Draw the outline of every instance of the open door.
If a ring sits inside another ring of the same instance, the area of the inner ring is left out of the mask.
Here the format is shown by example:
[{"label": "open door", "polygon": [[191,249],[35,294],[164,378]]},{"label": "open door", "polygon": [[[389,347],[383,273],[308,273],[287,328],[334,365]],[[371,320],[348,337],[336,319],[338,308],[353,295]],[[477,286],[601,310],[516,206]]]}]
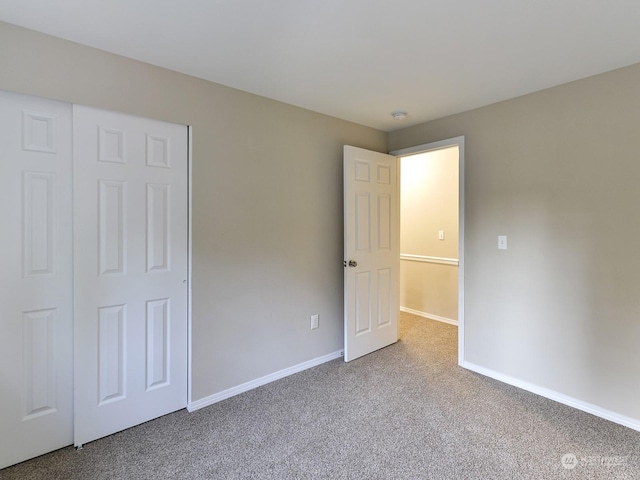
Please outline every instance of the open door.
[{"label": "open door", "polygon": [[344,150],[344,302],[345,314],[344,355],[347,362],[396,342],[398,338],[399,294],[399,204],[398,161],[396,157],[345,145]]}]

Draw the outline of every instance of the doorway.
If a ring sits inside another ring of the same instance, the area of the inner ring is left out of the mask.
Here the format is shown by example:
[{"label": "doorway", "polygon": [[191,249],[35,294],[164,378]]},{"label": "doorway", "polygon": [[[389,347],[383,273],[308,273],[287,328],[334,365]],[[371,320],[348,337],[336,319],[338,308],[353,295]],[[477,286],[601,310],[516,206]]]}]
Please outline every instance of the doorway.
[{"label": "doorway", "polygon": [[401,229],[400,236],[400,310],[428,318],[458,326],[458,363],[463,364],[464,357],[464,136],[391,152],[400,159]]}]

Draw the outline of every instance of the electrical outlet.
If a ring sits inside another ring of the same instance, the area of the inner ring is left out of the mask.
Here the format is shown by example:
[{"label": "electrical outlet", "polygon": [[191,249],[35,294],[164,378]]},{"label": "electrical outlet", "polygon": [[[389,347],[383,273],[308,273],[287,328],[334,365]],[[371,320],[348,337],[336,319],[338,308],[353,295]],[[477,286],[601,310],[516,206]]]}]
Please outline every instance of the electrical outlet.
[{"label": "electrical outlet", "polygon": [[315,314],[311,316],[311,330],[319,328],[319,315],[317,314]]}]

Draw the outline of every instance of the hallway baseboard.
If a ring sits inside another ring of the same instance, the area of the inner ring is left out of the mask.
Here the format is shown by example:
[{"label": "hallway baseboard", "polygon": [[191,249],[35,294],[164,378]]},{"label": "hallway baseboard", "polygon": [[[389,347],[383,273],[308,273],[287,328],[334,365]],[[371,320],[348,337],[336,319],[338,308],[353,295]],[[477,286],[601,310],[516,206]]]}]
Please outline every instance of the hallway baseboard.
[{"label": "hallway baseboard", "polygon": [[456,326],[458,326],[458,321],[444,317],[416,310],[401,306],[400,311],[408,313],[422,317],[445,323]]}]

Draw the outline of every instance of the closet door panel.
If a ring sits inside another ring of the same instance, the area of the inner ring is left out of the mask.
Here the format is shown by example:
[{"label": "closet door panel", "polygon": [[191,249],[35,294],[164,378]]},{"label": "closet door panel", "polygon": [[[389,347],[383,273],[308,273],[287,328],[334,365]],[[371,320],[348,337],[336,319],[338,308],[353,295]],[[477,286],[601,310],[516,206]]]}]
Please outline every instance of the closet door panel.
[{"label": "closet door panel", "polygon": [[123,114],[74,105],[74,234],[75,256],[74,280],[75,392],[74,442],[77,446],[185,407],[187,398],[187,140],[187,127]]},{"label": "closet door panel", "polygon": [[71,104],[0,91],[0,236],[1,259],[0,268],[0,433],[0,469],[73,443],[72,244],[72,175]]}]

